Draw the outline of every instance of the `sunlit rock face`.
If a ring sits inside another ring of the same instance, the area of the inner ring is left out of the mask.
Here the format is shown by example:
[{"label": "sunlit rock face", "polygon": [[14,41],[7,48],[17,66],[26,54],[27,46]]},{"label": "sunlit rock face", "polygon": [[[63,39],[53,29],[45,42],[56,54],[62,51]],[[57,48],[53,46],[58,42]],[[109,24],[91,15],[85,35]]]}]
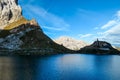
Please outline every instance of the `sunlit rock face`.
[{"label": "sunlit rock face", "polygon": [[[13,51],[20,50],[28,50],[26,51],[32,50],[31,54],[32,53],[34,53],[34,51],[39,50],[36,52],[41,52],[41,56],[42,55],[45,53],[52,53],[50,54],[58,53],[71,52],[71,50],[69,50],[66,48],[62,46],[57,44],[51,39],[46,35],[44,33],[40,27],[35,20],[25,21],[27,20],[22,19],[21,18],[20,22],[19,21],[14,22],[17,23],[19,23],[19,24],[17,27],[14,23],[11,24],[13,25],[11,28],[11,26],[5,27],[5,29],[0,31],[0,50],[15,50]],[[22,53],[16,52],[20,54]],[[14,27],[14,24],[16,26]],[[20,23],[21,22],[21,25]]]},{"label": "sunlit rock face", "polygon": [[[4,54],[5,51],[6,53],[9,54],[6,51],[13,51],[13,53],[23,55],[29,55],[30,53],[32,54],[37,52],[37,54],[43,55],[47,53],[49,54],[60,53],[70,52],[72,51],[68,49],[61,45],[57,44],[45,34],[44,33],[39,25],[36,20],[32,19],[33,20],[28,20],[21,15],[22,11],[19,5],[17,3],[19,2],[16,0],[0,0],[0,54]],[[28,50],[30,52],[27,54]]]},{"label": "sunlit rock face", "polygon": [[21,15],[22,11],[21,8],[18,4],[18,0],[0,0],[0,29],[4,29],[4,27],[10,23],[14,22],[15,21],[16,21],[21,18],[22,14]]},{"label": "sunlit rock face", "polygon": [[67,48],[73,50],[79,50],[79,49],[84,47],[88,45],[87,43],[81,40],[77,40],[70,37],[64,36],[63,36],[59,37],[59,38],[54,40],[55,42],[61,45],[62,45]]}]

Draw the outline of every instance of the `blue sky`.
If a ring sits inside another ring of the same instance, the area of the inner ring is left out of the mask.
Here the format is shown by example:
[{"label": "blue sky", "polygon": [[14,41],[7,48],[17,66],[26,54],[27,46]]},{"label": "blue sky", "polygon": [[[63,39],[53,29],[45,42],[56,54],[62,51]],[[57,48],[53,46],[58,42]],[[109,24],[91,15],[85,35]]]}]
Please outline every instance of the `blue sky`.
[{"label": "blue sky", "polygon": [[19,0],[19,2],[21,6],[23,9],[23,14],[27,19],[31,19],[35,18],[36,19],[43,30],[45,34],[46,34],[53,39],[57,38],[61,36],[68,36],[91,43],[92,42],[98,38],[101,40],[104,40],[116,45],[120,45],[120,37],[119,39],[120,33],[120,0],[27,0]]}]

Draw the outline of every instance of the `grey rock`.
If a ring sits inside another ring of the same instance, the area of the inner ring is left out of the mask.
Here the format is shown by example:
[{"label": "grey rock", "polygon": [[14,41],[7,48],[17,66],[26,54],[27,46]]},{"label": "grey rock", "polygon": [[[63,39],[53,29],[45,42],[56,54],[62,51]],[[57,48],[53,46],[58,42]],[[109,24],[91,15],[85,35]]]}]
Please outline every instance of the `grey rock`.
[{"label": "grey rock", "polygon": [[16,21],[21,18],[22,14],[22,10],[20,6],[18,4],[18,0],[0,0],[0,29],[4,29],[4,27],[10,23],[11,23],[15,21]]},{"label": "grey rock", "polygon": [[111,44],[105,41],[99,41],[97,38],[97,41],[94,41],[93,44],[86,46],[82,48],[77,52],[81,53],[94,54],[120,54],[120,51],[119,51],[113,47],[112,46]]},{"label": "grey rock", "polygon": [[67,48],[73,50],[79,50],[79,49],[84,47],[88,45],[87,43],[81,40],[77,40],[70,37],[64,36],[63,36],[59,37],[59,38],[54,40],[55,42],[61,45],[62,45]]},{"label": "grey rock", "polygon": [[[9,54],[17,54],[15,53],[22,55],[35,55],[39,54],[42,55],[49,54],[64,53],[68,53],[73,52],[73,51],[66,48],[65,47],[58,44],[57,44],[45,34],[44,33],[39,25],[34,19],[32,20],[28,20],[23,17],[21,13],[22,13],[22,11],[20,7],[17,2],[19,2],[16,0],[0,0],[0,51],[4,56],[4,53],[8,55]],[[11,53],[8,52],[10,51]],[[11,52],[12,51],[14,52]]]}]

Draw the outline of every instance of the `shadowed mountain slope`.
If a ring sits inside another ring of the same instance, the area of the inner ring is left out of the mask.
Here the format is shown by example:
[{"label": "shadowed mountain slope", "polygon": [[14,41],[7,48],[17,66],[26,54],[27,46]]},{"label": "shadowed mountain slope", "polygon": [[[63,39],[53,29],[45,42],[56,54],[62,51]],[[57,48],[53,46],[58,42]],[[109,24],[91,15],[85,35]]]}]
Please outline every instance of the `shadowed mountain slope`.
[{"label": "shadowed mountain slope", "polygon": [[111,44],[107,42],[103,41],[97,41],[99,40],[96,41],[92,44],[83,48],[78,51],[78,52],[83,53],[87,53],[87,54],[91,53],[96,54],[120,54],[120,51],[116,50],[118,49],[113,48]]}]

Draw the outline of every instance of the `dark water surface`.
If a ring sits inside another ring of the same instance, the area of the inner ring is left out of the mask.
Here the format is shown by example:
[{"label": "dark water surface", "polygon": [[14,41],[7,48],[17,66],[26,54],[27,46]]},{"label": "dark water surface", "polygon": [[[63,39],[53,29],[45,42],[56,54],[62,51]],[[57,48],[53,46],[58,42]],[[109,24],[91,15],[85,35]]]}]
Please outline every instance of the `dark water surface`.
[{"label": "dark water surface", "polygon": [[120,56],[114,55],[94,55],[76,54],[65,54],[61,55],[56,55],[44,57],[15,57],[1,56],[0,59],[0,80],[120,80]]}]

